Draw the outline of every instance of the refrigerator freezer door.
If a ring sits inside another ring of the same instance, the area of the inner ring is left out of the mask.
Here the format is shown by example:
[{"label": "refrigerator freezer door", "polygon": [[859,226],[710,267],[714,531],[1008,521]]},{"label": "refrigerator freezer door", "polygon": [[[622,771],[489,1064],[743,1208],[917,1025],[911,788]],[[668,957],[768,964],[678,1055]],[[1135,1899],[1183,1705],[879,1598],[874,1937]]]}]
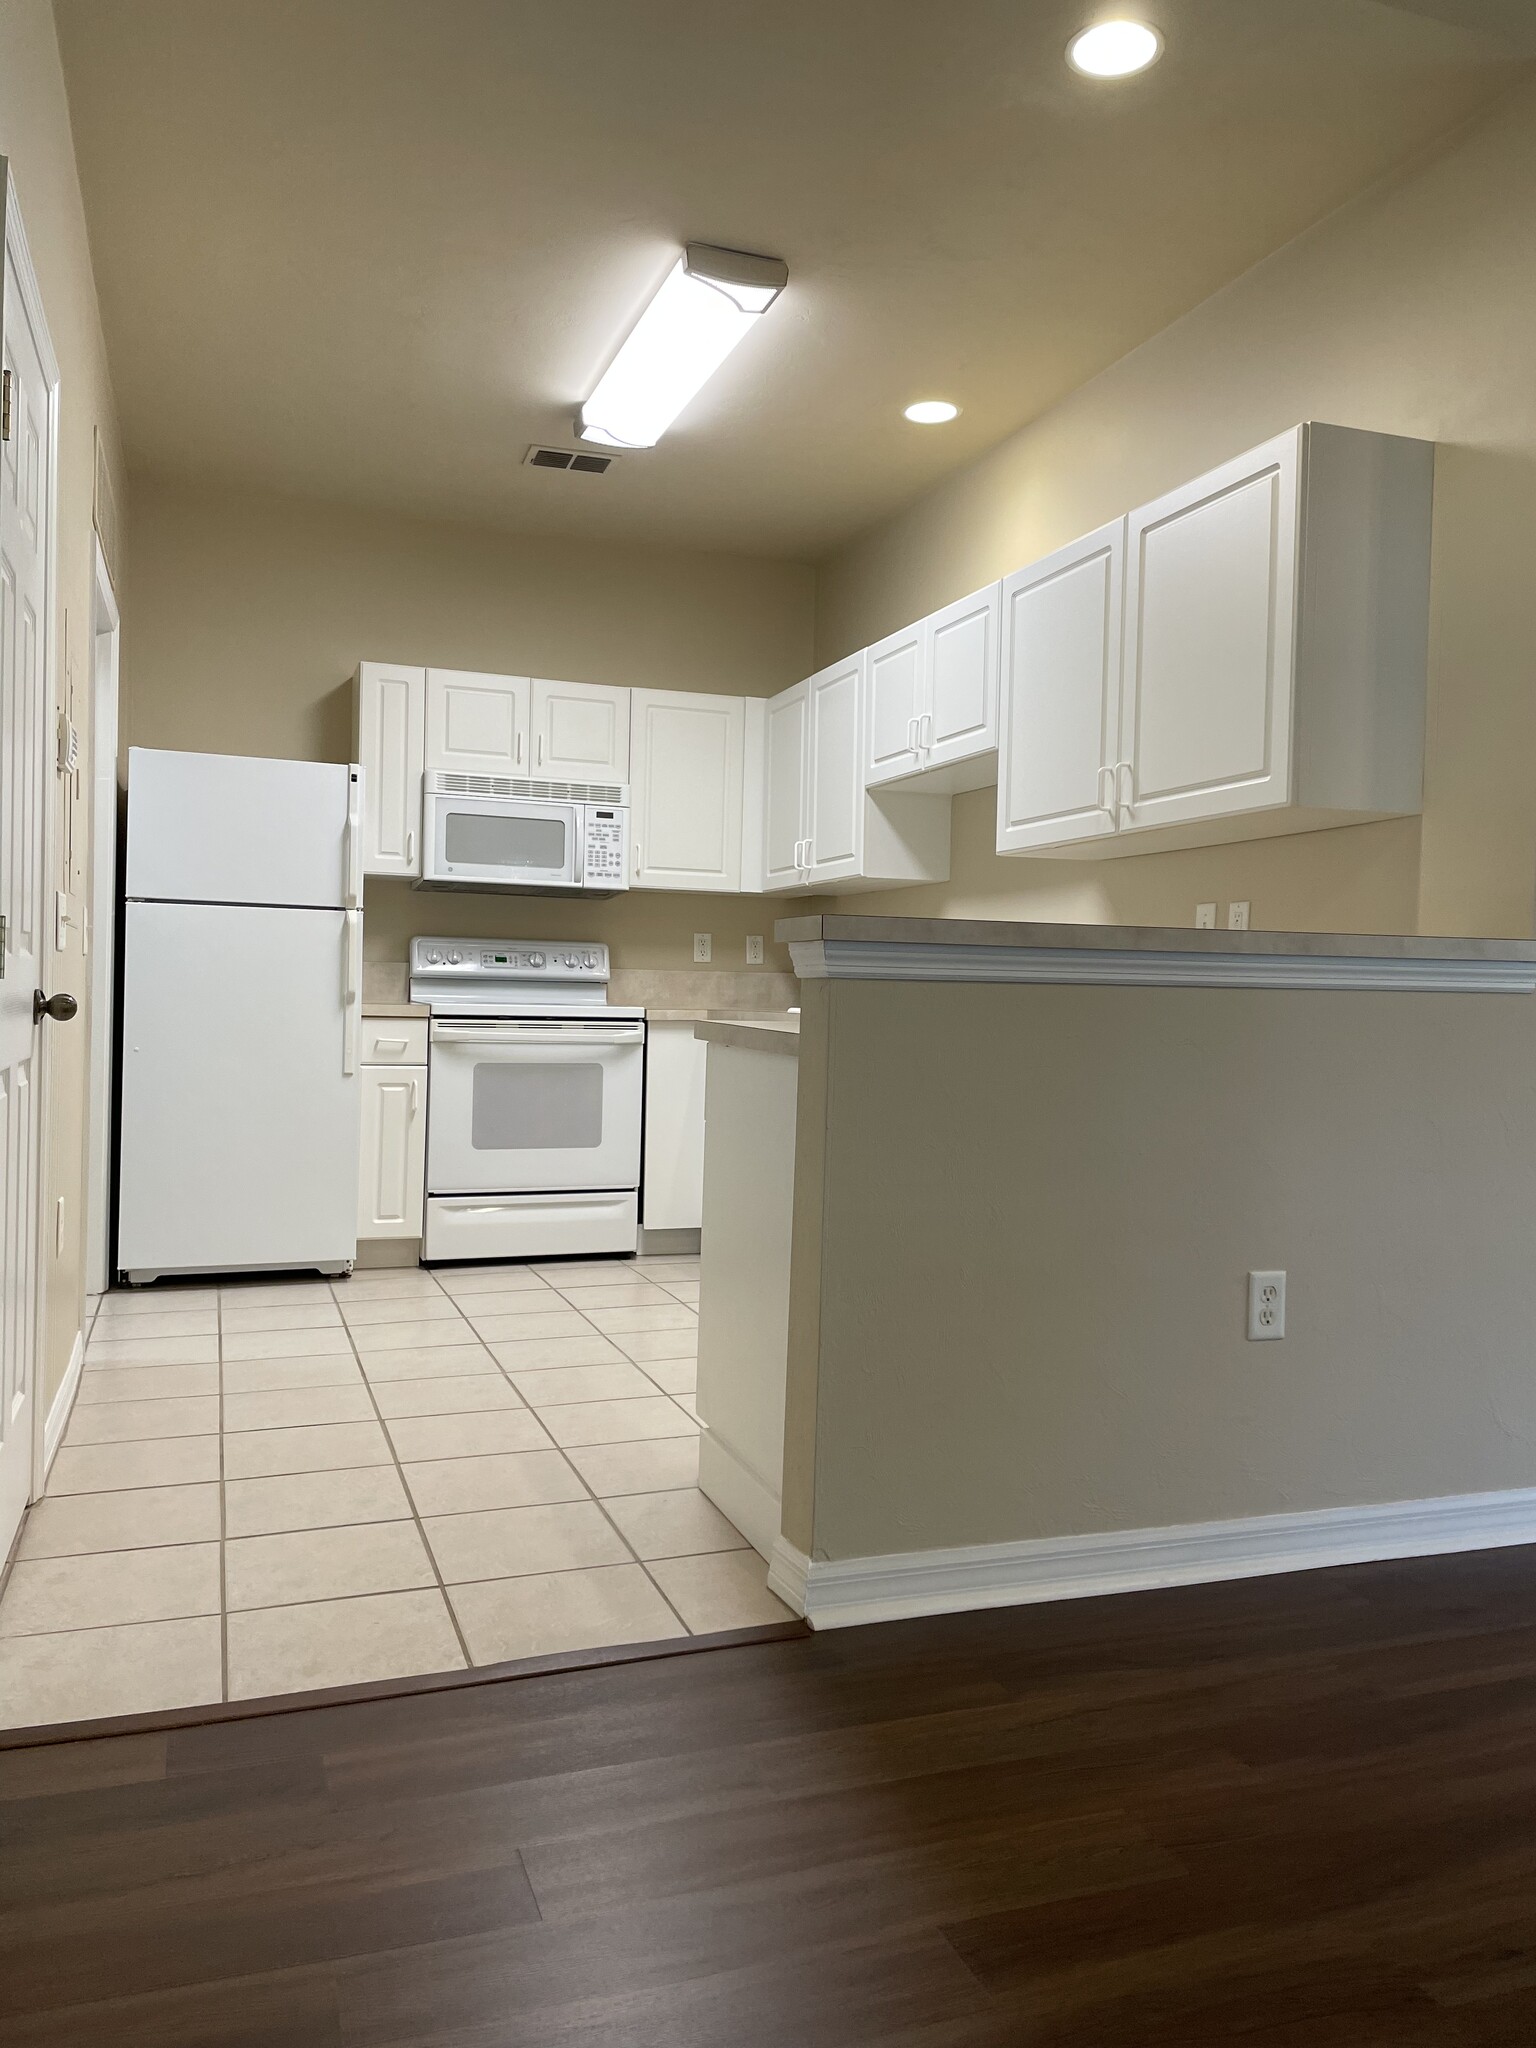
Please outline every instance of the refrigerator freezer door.
[{"label": "refrigerator freezer door", "polygon": [[126,912],[123,987],[123,1068],[118,1267],[138,1277],[172,1272],[343,1265],[355,1258],[360,1096],[357,1072],[345,1073],[351,933],[344,912],[129,902]]},{"label": "refrigerator freezer door", "polygon": [[332,764],[134,749],[130,750],[125,894],[132,900],[345,907],[354,875],[360,770]]}]

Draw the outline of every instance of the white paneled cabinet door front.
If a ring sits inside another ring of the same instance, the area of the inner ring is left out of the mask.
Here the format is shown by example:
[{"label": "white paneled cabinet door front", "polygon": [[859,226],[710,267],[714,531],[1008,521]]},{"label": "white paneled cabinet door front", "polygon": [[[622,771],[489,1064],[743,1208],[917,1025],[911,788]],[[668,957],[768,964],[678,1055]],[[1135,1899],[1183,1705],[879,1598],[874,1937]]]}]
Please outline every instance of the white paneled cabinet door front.
[{"label": "white paneled cabinet door front", "polygon": [[636,690],[631,693],[631,819],[634,884],[643,888],[739,892],[742,879],[742,816],[746,707],[743,699],[699,693]]},{"label": "white paneled cabinet door front", "polygon": [[994,584],[933,614],[926,622],[925,667],[929,684],[919,737],[925,768],[946,767],[992,751],[998,745],[1000,584]]},{"label": "white paneled cabinet door front", "polygon": [[815,884],[860,875],[863,854],[864,784],[862,749],[862,701],[865,673],[863,651],[812,676],[808,684],[808,741],[810,764],[808,795],[809,878]]},{"label": "white paneled cabinet door front", "polygon": [[422,774],[424,765],[426,669],[365,662],[360,665],[356,683],[356,757],[364,768],[363,867],[367,875],[420,875],[421,867]]},{"label": "white paneled cabinet door front", "polygon": [[365,1067],[361,1071],[361,1160],[358,1226],[358,1238],[414,1238],[422,1235],[425,1178],[426,1070],[422,1068]]},{"label": "white paneled cabinet door front", "polygon": [[1002,585],[1003,680],[998,795],[998,852],[1024,852],[1102,837],[1116,831],[1115,767],[1119,735],[1121,637],[1125,523],[1122,519],[1007,578]]},{"label": "white paneled cabinet door front", "polygon": [[600,783],[624,783],[628,778],[630,751],[630,690],[622,688],[534,679],[532,686],[533,775],[541,778]]},{"label": "white paneled cabinet door front", "polygon": [[868,788],[913,774],[922,763],[922,718],[927,705],[924,678],[925,622],[920,622],[882,640],[868,650],[868,738],[864,780]]},{"label": "white paneled cabinet door front", "polygon": [[808,711],[808,685],[802,681],[768,700],[765,717],[764,888],[772,890],[796,887],[804,882],[805,856]]},{"label": "white paneled cabinet door front", "polygon": [[426,736],[425,767],[430,771],[505,777],[528,774],[530,680],[525,677],[430,668],[426,672]]},{"label": "white paneled cabinet door front", "polygon": [[1122,828],[1142,828],[1222,817],[1289,803],[1297,588],[1299,477],[1303,430],[1294,430],[1129,516],[1121,755],[1130,765],[1129,788],[1122,793]]}]

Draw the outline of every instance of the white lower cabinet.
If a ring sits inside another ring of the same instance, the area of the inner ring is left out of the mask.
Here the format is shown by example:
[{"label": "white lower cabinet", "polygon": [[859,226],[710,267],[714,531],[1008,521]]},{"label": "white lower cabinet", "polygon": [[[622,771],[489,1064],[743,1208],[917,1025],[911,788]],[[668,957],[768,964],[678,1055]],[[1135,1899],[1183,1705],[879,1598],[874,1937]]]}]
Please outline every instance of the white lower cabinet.
[{"label": "white lower cabinet", "polygon": [[736,892],[742,889],[742,832],[747,723],[747,700],[701,693],[637,690],[630,693],[630,757],[632,881],[636,888]]},{"label": "white lower cabinet", "polygon": [[696,1037],[693,1022],[650,1022],[647,1033],[644,1150],[641,1222],[646,1230],[700,1229],[702,1222],[706,1045]]},{"label": "white lower cabinet", "polygon": [[410,1239],[423,1235],[427,1073],[426,1066],[364,1065],[361,1069],[361,1147],[358,1228],[359,1239]]}]

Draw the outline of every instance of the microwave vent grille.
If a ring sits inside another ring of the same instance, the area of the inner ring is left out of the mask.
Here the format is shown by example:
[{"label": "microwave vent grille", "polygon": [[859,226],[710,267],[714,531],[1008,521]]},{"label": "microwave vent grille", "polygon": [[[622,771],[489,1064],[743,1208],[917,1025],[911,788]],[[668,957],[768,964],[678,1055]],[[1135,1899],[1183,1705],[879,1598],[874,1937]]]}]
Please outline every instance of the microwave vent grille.
[{"label": "microwave vent grille", "polygon": [[511,799],[519,798],[550,801],[568,801],[620,805],[628,804],[628,787],[621,784],[604,784],[517,777],[502,777],[434,770],[425,777],[426,793]]}]

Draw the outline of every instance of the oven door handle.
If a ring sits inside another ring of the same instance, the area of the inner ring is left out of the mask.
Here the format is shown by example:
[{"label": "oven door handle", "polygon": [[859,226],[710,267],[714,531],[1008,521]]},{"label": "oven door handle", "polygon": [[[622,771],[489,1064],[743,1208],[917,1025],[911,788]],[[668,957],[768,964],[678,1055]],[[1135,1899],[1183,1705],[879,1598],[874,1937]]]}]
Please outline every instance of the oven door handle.
[{"label": "oven door handle", "polygon": [[458,1029],[450,1027],[435,1027],[431,1034],[433,1043],[467,1043],[499,1046],[508,1049],[529,1045],[564,1045],[569,1047],[638,1044],[643,1043],[643,1027],[638,1026],[632,1029],[605,1031],[583,1031],[578,1029],[509,1031],[490,1029]]}]

